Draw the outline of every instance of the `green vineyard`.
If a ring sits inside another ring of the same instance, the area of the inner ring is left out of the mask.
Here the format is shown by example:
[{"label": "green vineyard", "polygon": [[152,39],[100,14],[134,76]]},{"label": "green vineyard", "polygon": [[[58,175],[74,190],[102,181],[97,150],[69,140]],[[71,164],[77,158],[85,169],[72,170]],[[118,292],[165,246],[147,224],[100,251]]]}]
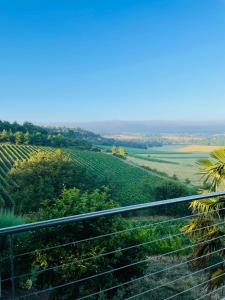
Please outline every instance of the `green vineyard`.
[{"label": "green vineyard", "polygon": [[0,144],[0,203],[1,203],[8,199],[9,195],[8,197],[7,189],[10,184],[14,184],[15,183],[9,181],[7,177],[7,174],[13,165],[15,161],[19,160],[23,160],[29,157],[32,153],[37,151],[38,148],[34,146],[15,145],[9,144]]},{"label": "green vineyard", "polygon": [[100,184],[109,183],[110,187],[114,191],[113,196],[118,203],[122,205],[134,204],[144,202],[151,200],[150,198],[146,199],[146,196],[143,192],[143,183],[146,178],[150,184],[151,183],[153,187],[158,183],[160,179],[156,176],[152,175],[148,173],[144,170],[140,168],[131,165],[120,159],[109,154],[98,152],[89,151],[73,150],[71,149],[67,151],[76,164],[81,165],[86,167],[89,173],[93,176],[93,180],[97,180]]},{"label": "green vineyard", "polygon": [[[93,178],[93,182],[96,182],[98,186],[101,185],[109,185],[109,186],[113,192],[113,198],[121,205],[125,205],[139,203],[150,200],[150,198],[146,199],[146,197],[143,193],[143,183],[146,178],[153,186],[159,181],[159,178],[146,172],[140,168],[130,165],[122,160],[111,155],[92,151],[71,149],[66,149],[65,152],[69,155],[76,165],[79,165],[85,168],[88,174]],[[0,203],[3,203],[10,198],[7,192],[8,186],[13,184],[6,175],[13,165],[15,161],[27,159],[33,153],[41,149],[51,151],[50,148],[20,145],[4,144],[0,144]]]}]

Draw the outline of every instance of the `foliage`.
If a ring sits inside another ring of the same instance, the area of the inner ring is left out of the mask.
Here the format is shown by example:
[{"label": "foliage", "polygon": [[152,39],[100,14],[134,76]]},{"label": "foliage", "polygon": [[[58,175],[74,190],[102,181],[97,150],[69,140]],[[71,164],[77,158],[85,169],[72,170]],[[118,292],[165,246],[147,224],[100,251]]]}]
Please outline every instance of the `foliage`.
[{"label": "foliage", "polygon": [[[212,290],[224,284],[225,280],[224,248],[225,247],[224,240],[224,226],[220,226],[221,222],[223,224],[225,217],[224,209],[225,209],[225,197],[219,197],[217,198],[213,198],[202,200],[194,201],[189,205],[194,214],[200,214],[200,215],[192,219],[190,223],[182,228],[183,231],[188,233],[197,245],[194,249],[192,256],[195,259],[193,265],[199,268],[204,268],[216,262],[216,266],[210,268],[208,272],[208,285],[207,283],[208,290]],[[205,183],[210,184],[209,191],[219,191],[220,189],[224,189],[225,177],[225,148],[211,152],[210,159],[200,160],[198,164]],[[206,192],[204,189],[202,192]]]},{"label": "foliage", "polygon": [[123,159],[124,158],[126,157],[126,153],[124,148],[120,147],[118,151],[119,157],[120,155]]},{"label": "foliage", "polygon": [[117,156],[117,157],[125,159],[126,157],[126,153],[125,149],[121,147],[113,146],[111,151],[112,155]]},{"label": "foliage", "polygon": [[[174,237],[179,231],[180,227],[186,224],[186,220],[173,221],[175,220],[170,218],[172,217],[155,215],[151,212],[150,214],[146,216],[140,215],[136,217],[132,217],[128,219],[130,223],[134,228],[136,227],[145,226],[145,228],[138,229],[143,236],[145,241],[150,241],[150,243],[146,245],[147,252],[149,256],[152,255],[157,255],[185,248],[188,245],[190,245],[190,241],[188,237],[184,235]],[[182,256],[190,253],[190,249],[185,249],[176,254]]]},{"label": "foliage", "polygon": [[25,219],[21,216],[16,216],[12,211],[8,211],[2,210],[0,212],[0,228],[3,228],[13,226],[20,225],[25,223]]},{"label": "foliage", "polygon": [[[121,205],[126,205],[145,202],[158,199],[158,196],[153,193],[156,186],[158,189],[158,184],[162,184],[166,181],[166,177],[162,174],[158,174],[147,172],[141,168],[133,166],[111,155],[100,152],[72,149],[66,149],[65,152],[71,158],[71,162],[66,164],[73,164],[72,170],[75,168],[85,170],[86,176],[79,179],[80,181],[85,180],[84,185],[95,187],[93,186],[100,187],[106,185],[110,187],[113,198]],[[22,161],[16,165],[29,166],[29,163],[23,161],[27,159],[36,152],[42,150],[49,152],[49,157],[52,150],[54,149],[20,145],[1,144],[0,147],[0,203],[2,203],[2,207],[10,206],[12,202],[12,192],[17,191],[12,173],[9,178],[7,175],[15,161]],[[41,200],[46,199],[43,192]],[[47,183],[51,179],[47,178]],[[76,181],[75,183],[71,186],[76,186]],[[31,179],[27,178],[29,184],[30,180]],[[173,195],[165,195],[169,197]],[[27,190],[28,186],[24,188]]]},{"label": "foliage", "polygon": [[0,144],[0,208],[4,208],[8,206],[12,203],[12,199],[10,198],[8,189],[15,184],[9,177],[8,179],[8,173],[12,167],[14,163],[18,160],[22,161],[26,159],[31,155],[37,151],[37,148],[32,146],[17,145],[5,144]]},{"label": "foliage", "polygon": [[[25,218],[21,216],[17,216],[11,211],[1,210],[0,213],[0,228],[4,228],[19,225],[21,225],[25,223]],[[1,248],[0,257],[0,273],[4,272],[8,272],[9,270],[8,266],[1,262],[1,259],[8,256],[9,254],[9,239],[5,236],[1,236],[0,239],[0,250]],[[24,241],[24,237],[22,240]]]},{"label": "foliage", "polygon": [[[193,187],[188,186],[178,181],[168,179],[162,180],[157,183],[152,188],[151,181],[150,183],[147,179],[143,181],[142,189],[145,194],[147,199],[148,195],[152,195],[156,201],[161,200],[172,199],[180,197],[185,196],[191,195],[196,193],[195,188]],[[188,212],[188,207],[186,203],[181,203],[176,205],[176,209],[171,209],[171,205],[162,205],[164,206],[154,208],[154,212],[160,214],[160,215],[164,214],[169,215],[177,215],[184,214]]]},{"label": "foliage", "polygon": [[105,143],[112,144],[114,140],[101,137],[101,136],[92,132],[84,130],[79,128],[71,129],[70,128],[44,127],[38,126],[31,123],[27,122],[21,125],[16,122],[12,123],[0,121],[0,143],[8,143],[17,144],[45,146],[60,147],[68,147],[74,146],[83,149],[91,149],[92,145],[93,144]]},{"label": "foliage", "polygon": [[111,153],[112,151],[112,155],[115,155],[117,152],[117,147],[115,146],[113,146],[112,149]]},{"label": "foliage", "polygon": [[38,210],[40,206],[41,201],[45,199],[49,202],[55,197],[59,196],[59,195],[64,188],[70,188],[76,186],[82,188],[84,181],[87,189],[89,180],[84,168],[76,166],[70,158],[60,150],[48,151],[39,150],[28,158],[27,160],[21,161],[16,161],[14,166],[9,173],[9,177],[15,184],[8,187],[9,194],[12,200],[12,205],[16,212],[17,213],[25,213]]},{"label": "foliage", "polygon": [[200,169],[200,174],[203,175],[204,182],[211,182],[211,186],[210,191],[215,191],[219,189],[224,189],[225,187],[225,148],[224,148],[213,151],[210,155],[210,159],[199,160],[198,164]]},{"label": "foliage", "polygon": [[[46,253],[37,251],[31,263],[35,271],[54,266],[61,265],[58,269],[48,271],[40,274],[34,283],[37,287],[45,285],[45,287],[56,286],[65,282],[69,282],[90,276],[100,273],[107,270],[112,270],[122,266],[146,258],[146,249],[132,248],[124,254],[121,250],[112,255],[95,258],[96,255],[142,243],[144,237],[137,232],[130,233],[125,232],[119,236],[112,236],[94,240],[87,242],[74,244],[54,249]],[[54,245],[67,243],[117,231],[126,229],[129,223],[119,216],[94,219],[88,221],[59,226],[56,228],[43,229],[34,233],[30,238],[29,243],[35,249],[40,249]],[[60,196],[49,203],[46,200],[39,211],[31,216],[32,220],[43,220],[51,218],[55,218],[112,208],[116,205],[111,199],[108,189],[98,190],[89,193],[73,188],[74,189],[64,190]],[[123,269],[120,272],[116,272],[86,281],[61,289],[54,291],[51,296],[52,299],[70,299],[80,297],[128,280],[143,273],[146,264],[142,264]],[[112,291],[109,295],[110,300],[116,291]],[[87,260],[83,259],[88,257],[94,257]]]}]

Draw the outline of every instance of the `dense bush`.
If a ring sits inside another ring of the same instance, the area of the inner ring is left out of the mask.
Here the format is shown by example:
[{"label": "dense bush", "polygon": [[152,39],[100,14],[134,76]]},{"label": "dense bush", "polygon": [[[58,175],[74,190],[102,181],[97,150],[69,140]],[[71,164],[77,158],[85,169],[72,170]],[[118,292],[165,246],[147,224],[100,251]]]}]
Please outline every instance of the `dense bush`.
[{"label": "dense bush", "polygon": [[12,205],[16,212],[17,213],[24,213],[39,210],[41,201],[46,199],[50,202],[53,198],[58,196],[64,188],[70,188],[75,186],[77,187],[86,189],[91,186],[91,181],[86,173],[85,169],[79,166],[79,167],[65,154],[58,150],[54,151],[39,151],[31,155],[29,159],[22,161],[17,161],[9,173],[9,178],[16,183],[9,187],[9,194],[13,202]]},{"label": "dense bush", "polygon": [[[146,178],[142,181],[142,188],[143,192],[146,196],[146,199],[152,197],[156,201],[160,200],[164,200],[182,197],[183,196],[187,196],[192,195],[197,193],[196,188],[192,186],[181,183],[179,180],[164,179],[160,181],[154,185]],[[151,213],[161,215],[180,215],[188,213],[188,203],[181,203],[174,205],[165,205],[157,207],[146,212],[147,214],[151,212]]]},{"label": "dense bush", "polygon": [[[57,248],[47,252],[36,252],[32,260],[27,261],[26,265],[32,265],[32,273],[34,278],[35,270],[40,270],[59,265],[62,267],[42,273],[33,281],[33,285],[38,289],[42,287],[53,287],[61,284],[97,274],[108,270],[112,270],[131,263],[144,259],[147,253],[145,248],[133,248],[125,252],[121,251],[120,249],[144,242],[144,238],[140,232],[125,232],[119,235],[101,238],[87,242],[79,243],[60,248]],[[119,216],[94,219],[90,221],[69,224],[52,228],[39,230],[33,233],[28,241],[28,245],[35,249],[40,249],[58,244],[62,244],[69,243],[75,240],[82,240],[88,238],[126,229],[129,223]],[[65,216],[106,209],[113,208],[116,204],[110,200],[110,195],[107,189],[101,190],[95,190],[90,193],[74,188],[68,190],[64,190],[59,198],[55,199],[49,203],[45,201],[41,209],[35,214],[31,216],[32,221],[37,220],[56,218]],[[145,269],[146,265],[142,263],[119,271],[86,281],[64,288],[56,290],[51,293],[51,299],[74,299],[92,293],[128,280],[143,273]],[[93,258],[97,255],[109,252],[114,250],[118,250],[115,254]],[[114,289],[105,299],[112,299],[116,292]],[[82,260],[87,257],[91,258],[87,260]],[[65,264],[72,261],[72,264]]]}]

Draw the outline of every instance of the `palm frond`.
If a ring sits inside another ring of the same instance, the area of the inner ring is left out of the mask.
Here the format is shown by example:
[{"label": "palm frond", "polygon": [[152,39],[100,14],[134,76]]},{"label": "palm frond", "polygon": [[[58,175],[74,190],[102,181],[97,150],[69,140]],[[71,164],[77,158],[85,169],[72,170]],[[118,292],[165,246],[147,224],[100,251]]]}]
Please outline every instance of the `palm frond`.
[{"label": "palm frond", "polygon": [[210,159],[206,159],[200,160],[197,163],[198,166],[200,171],[198,172],[202,175],[202,179],[203,179],[205,183],[210,181],[211,185],[211,191],[216,191],[221,185],[225,180],[225,148],[213,151],[210,155]]},{"label": "palm frond", "polygon": [[224,232],[220,231],[217,225],[214,226],[209,228],[208,233],[202,236],[202,238],[198,241],[198,245],[194,248],[194,251],[192,256],[194,259],[191,264],[195,267],[201,267],[205,266],[210,259],[211,258],[209,254],[223,247],[221,238],[224,234]]},{"label": "palm frond", "polygon": [[210,291],[211,291],[223,285],[224,285],[225,281],[225,267],[221,262],[221,265],[215,268],[210,272],[209,276],[209,280],[207,286],[207,290]]}]

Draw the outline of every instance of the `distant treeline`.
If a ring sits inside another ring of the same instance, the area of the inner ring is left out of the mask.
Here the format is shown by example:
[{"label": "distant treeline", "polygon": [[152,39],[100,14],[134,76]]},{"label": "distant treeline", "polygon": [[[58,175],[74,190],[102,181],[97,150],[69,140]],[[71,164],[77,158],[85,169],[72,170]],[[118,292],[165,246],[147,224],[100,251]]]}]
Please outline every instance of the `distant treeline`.
[{"label": "distant treeline", "polygon": [[92,145],[106,145],[111,146],[113,145],[125,147],[144,148],[156,146],[162,146],[164,142],[160,141],[154,140],[146,142],[147,141],[134,141],[116,140],[112,138],[105,138],[98,134],[79,128],[74,129],[63,127],[44,127],[35,125],[29,122],[24,122],[23,124],[19,124],[16,122],[12,123],[5,121],[0,121],[0,143],[10,143],[14,144],[35,145],[41,146],[64,147],[69,147],[73,146],[82,148],[87,149],[93,148]]},{"label": "distant treeline", "polygon": [[27,145],[36,145],[58,147],[68,147],[74,146],[86,149],[90,149],[94,143],[103,143],[105,139],[100,136],[88,131],[79,128],[75,129],[61,128],[50,128],[38,126],[28,122],[26,122],[21,125],[16,122],[12,123],[5,121],[0,121],[0,143],[24,144]]}]

